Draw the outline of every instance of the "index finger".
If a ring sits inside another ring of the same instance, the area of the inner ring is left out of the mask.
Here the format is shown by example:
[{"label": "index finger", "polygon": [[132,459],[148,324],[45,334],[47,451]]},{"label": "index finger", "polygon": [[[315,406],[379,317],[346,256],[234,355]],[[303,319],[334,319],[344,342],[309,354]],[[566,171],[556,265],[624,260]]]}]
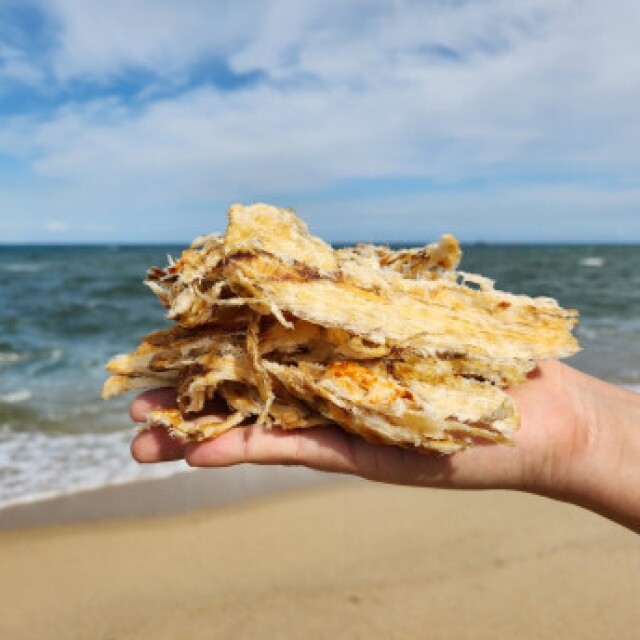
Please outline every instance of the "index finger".
[{"label": "index finger", "polygon": [[130,408],[130,415],[133,421],[138,422],[145,422],[149,412],[158,409],[177,408],[176,393],[175,388],[168,388],[160,388],[147,391],[141,394],[132,401]]}]

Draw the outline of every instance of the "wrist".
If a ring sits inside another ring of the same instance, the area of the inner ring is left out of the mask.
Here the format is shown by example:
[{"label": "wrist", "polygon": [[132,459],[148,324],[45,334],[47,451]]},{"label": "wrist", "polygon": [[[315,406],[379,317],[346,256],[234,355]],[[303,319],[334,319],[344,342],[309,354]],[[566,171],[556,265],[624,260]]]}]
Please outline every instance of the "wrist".
[{"label": "wrist", "polygon": [[635,530],[640,530],[640,395],[578,372],[574,372],[573,386],[567,392],[571,400],[575,417],[572,446],[566,449],[562,469],[558,471],[559,481],[541,493],[582,506],[621,523]]}]

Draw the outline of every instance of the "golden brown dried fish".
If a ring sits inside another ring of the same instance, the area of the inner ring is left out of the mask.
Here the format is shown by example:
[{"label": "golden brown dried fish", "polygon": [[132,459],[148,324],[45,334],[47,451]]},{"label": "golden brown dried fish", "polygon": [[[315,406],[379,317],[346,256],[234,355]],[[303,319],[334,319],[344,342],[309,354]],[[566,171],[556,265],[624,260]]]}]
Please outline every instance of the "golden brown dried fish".
[{"label": "golden brown dried fish", "polygon": [[[578,319],[575,311],[562,309],[550,298],[534,298],[497,291],[488,278],[455,270],[462,254],[456,239],[448,235],[423,248],[394,251],[387,247],[363,245],[337,250],[309,233],[305,224],[290,210],[259,204],[231,206],[226,236],[211,235],[200,238],[166,269],[150,269],[147,282],[178,326],[149,334],[133,354],[115,357],[107,367],[112,374],[104,388],[105,398],[127,390],[167,385],[176,387],[178,408],[150,412],[148,423],[163,425],[174,434],[193,439],[212,438],[235,426],[254,422],[286,428],[302,428],[334,422],[370,441],[451,453],[478,441],[511,442],[519,420],[516,404],[501,389],[522,382],[539,359],[572,355],[579,347],[571,332]],[[212,399],[223,402],[230,412],[226,418],[201,415]]]}]

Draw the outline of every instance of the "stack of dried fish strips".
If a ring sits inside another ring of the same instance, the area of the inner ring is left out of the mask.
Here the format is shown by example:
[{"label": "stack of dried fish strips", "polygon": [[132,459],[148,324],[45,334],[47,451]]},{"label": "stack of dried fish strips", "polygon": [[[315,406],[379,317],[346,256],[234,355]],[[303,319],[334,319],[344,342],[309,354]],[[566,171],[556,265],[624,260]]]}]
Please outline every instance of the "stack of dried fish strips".
[{"label": "stack of dried fish strips", "polygon": [[[560,308],[554,300],[513,295],[495,290],[489,279],[455,270],[462,255],[456,239],[449,235],[424,248],[398,251],[379,246],[363,245],[337,250],[309,233],[304,223],[291,211],[260,204],[230,207],[227,234],[202,237],[165,269],[151,268],[147,282],[177,325],[148,335],[134,353],[117,357],[107,365],[112,374],[103,387],[105,398],[132,389],[172,386],[177,390],[178,408],[150,412],[148,425],[165,425],[173,434],[191,439],[212,438],[235,426],[256,423],[290,429],[334,423],[370,441],[451,453],[479,441],[510,442],[520,422],[516,405],[501,389],[521,383],[540,359],[571,356],[579,347],[571,332],[578,313]],[[211,401],[228,408],[228,417],[206,416]]]}]

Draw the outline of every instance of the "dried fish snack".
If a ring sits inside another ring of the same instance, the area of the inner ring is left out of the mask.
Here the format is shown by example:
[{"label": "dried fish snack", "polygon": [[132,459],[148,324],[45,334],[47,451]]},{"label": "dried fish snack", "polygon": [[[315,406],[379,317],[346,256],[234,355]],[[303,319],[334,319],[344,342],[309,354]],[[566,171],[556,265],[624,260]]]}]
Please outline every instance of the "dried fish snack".
[{"label": "dried fish snack", "polygon": [[[496,290],[491,279],[457,270],[462,254],[457,240],[449,234],[422,248],[395,251],[387,247],[363,244],[336,250],[310,232],[293,211],[263,204],[231,206],[225,235],[203,236],[166,268],[150,268],[146,281],[176,325],[147,335],[133,353],[115,357],[106,367],[111,374],[102,393],[106,398],[130,390],[169,386],[176,388],[177,408],[151,411],[147,425],[163,425],[174,435],[197,440],[212,438],[234,427],[256,423],[288,429],[334,424],[371,441],[449,454],[479,442],[511,443],[519,425],[518,408],[503,388],[521,384],[540,359],[572,356],[580,347],[571,332],[577,321],[577,311],[560,308],[554,299],[511,294]],[[226,408],[222,415],[206,415],[211,402]]]}]

